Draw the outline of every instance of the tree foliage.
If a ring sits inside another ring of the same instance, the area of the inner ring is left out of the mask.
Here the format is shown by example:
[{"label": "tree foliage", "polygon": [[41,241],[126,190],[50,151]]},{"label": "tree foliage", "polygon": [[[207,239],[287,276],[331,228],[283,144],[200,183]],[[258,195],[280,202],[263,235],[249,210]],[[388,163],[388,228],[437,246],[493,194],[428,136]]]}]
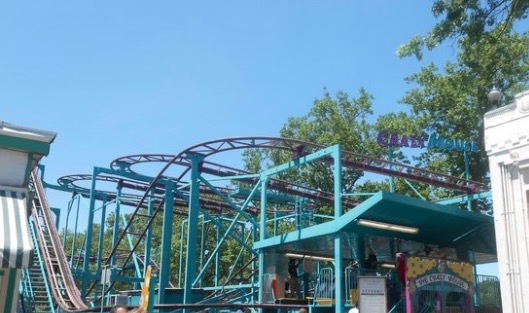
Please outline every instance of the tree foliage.
[{"label": "tree foliage", "polygon": [[[321,99],[315,99],[312,107],[305,116],[297,117],[290,117],[287,122],[280,131],[280,136],[288,138],[294,138],[327,146],[341,143],[341,148],[346,151],[379,156],[385,151],[373,141],[375,129],[368,121],[373,116],[372,105],[373,96],[367,92],[364,88],[360,88],[358,97],[350,98],[346,92],[337,92],[334,99],[326,90]],[[296,182],[326,191],[332,191],[332,168],[321,164],[310,164],[305,172],[296,173],[296,177],[290,177]],[[363,176],[362,172],[350,169],[346,169],[342,174],[342,186],[344,192],[350,192],[358,180]],[[273,164],[280,164],[286,161],[291,156],[275,151],[269,156]]]},{"label": "tree foliage", "polygon": [[[398,50],[400,56],[414,55],[421,60],[424,48],[431,50],[448,39],[453,39],[457,50],[457,59],[441,64],[429,63],[418,72],[405,79],[413,86],[400,101],[410,106],[412,116],[416,119],[416,123],[427,132],[434,132],[446,138],[454,138],[477,141],[480,146],[479,153],[469,153],[469,179],[486,182],[488,178],[488,160],[484,146],[484,133],[482,121],[485,113],[504,103],[511,101],[515,94],[527,88],[529,77],[529,42],[528,33],[517,33],[514,28],[515,22],[526,17],[529,5],[528,1],[474,1],[440,0],[433,3],[432,12],[439,21],[430,31],[427,36],[416,36]],[[417,158],[418,165],[459,177],[466,172],[465,155],[458,151],[441,153],[430,149]],[[493,86],[503,91],[505,97],[502,103],[490,103],[486,96]],[[484,209],[479,206],[474,209]]]},{"label": "tree foliage", "polygon": [[397,54],[402,57],[413,56],[420,60],[423,56],[423,51],[426,47],[430,51],[448,39],[466,38],[470,43],[475,44],[480,42],[483,37],[487,37],[495,33],[493,37],[497,39],[512,32],[515,22],[526,19],[529,6],[529,2],[522,0],[489,0],[485,1],[475,0],[435,0],[432,6],[432,14],[438,21],[426,35],[416,35],[406,44],[400,47]]}]

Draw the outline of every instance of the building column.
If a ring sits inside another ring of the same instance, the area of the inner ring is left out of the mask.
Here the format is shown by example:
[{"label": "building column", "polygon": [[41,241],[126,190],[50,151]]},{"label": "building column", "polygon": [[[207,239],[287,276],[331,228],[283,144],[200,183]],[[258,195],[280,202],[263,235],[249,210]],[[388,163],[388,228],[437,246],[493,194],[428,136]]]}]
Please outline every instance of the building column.
[{"label": "building column", "polygon": [[529,281],[529,216],[528,212],[529,190],[529,90],[517,95],[513,103],[486,113],[484,117],[485,135],[485,145],[489,160],[495,227],[498,264],[500,278],[503,312],[521,313],[529,310],[529,285],[522,283]]}]

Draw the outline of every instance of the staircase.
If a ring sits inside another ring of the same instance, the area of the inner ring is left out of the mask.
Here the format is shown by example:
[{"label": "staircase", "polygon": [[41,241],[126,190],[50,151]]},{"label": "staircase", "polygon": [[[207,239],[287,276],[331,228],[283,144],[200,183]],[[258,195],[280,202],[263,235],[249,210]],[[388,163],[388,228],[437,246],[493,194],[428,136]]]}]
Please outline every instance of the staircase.
[{"label": "staircase", "polygon": [[33,256],[31,265],[24,274],[24,299],[28,308],[30,308],[29,312],[50,313],[54,313],[56,312],[54,308],[50,291],[46,279],[45,270],[44,270],[41,253],[38,247],[33,221],[31,219],[30,226],[30,233],[33,240],[33,244],[35,248],[35,255]]}]

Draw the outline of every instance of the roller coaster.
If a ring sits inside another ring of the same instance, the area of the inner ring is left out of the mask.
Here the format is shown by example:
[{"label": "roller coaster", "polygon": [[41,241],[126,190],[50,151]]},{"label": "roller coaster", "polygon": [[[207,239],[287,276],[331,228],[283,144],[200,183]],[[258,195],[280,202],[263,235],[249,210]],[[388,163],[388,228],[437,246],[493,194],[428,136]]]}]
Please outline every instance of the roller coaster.
[{"label": "roller coaster", "polygon": [[[479,182],[342,150],[340,145],[325,146],[294,139],[271,137],[239,137],[215,140],[197,144],[176,154],[140,154],[121,157],[112,161],[108,168],[94,167],[93,173],[69,175],[59,178],[56,184],[45,183],[43,167],[32,171],[30,185],[32,194],[30,227],[35,249],[32,265],[24,273],[22,283],[22,306],[25,312],[103,312],[120,300],[130,307],[138,305],[147,267],[152,267],[151,310],[158,312],[232,310],[236,308],[289,311],[304,306],[315,312],[334,311],[340,313],[360,301],[356,276],[386,277],[388,283],[397,281],[395,268],[397,251],[416,256],[428,245],[444,258],[476,264],[495,261],[494,227],[491,217],[453,207],[460,204],[489,197],[488,186]],[[380,190],[367,194],[347,193],[345,173],[370,173],[391,179],[403,179],[413,191],[413,184],[424,184],[430,187],[450,190],[451,198],[433,202]],[[229,159],[230,153],[241,154],[248,151],[266,151],[280,155],[285,161],[280,165],[254,171],[226,165],[213,159]],[[60,190],[72,195],[67,209],[66,226],[59,234],[58,219],[47,200],[46,189]],[[288,259],[298,259],[301,282],[300,290],[288,290]],[[417,313],[420,299],[406,302],[398,297],[385,303],[389,312],[411,312],[407,306],[415,304]],[[333,183],[331,189],[309,187],[299,181],[318,175]],[[421,230],[415,233],[399,231],[389,224]],[[376,266],[364,266],[371,253],[376,254]],[[377,221],[386,227],[370,227],[360,221]],[[475,312],[468,305],[459,312]],[[74,227],[69,221],[75,215]],[[479,278],[472,277],[475,284]]]}]

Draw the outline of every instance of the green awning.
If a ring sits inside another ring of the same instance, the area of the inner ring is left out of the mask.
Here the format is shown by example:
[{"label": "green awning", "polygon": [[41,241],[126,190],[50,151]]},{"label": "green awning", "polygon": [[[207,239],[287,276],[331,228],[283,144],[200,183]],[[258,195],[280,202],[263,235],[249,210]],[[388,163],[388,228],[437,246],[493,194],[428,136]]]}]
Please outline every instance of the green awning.
[{"label": "green awning", "polygon": [[26,212],[27,193],[19,189],[15,190],[5,190],[0,189],[0,260],[1,268],[14,268],[19,269],[29,266],[33,246],[29,233],[27,211]]}]

